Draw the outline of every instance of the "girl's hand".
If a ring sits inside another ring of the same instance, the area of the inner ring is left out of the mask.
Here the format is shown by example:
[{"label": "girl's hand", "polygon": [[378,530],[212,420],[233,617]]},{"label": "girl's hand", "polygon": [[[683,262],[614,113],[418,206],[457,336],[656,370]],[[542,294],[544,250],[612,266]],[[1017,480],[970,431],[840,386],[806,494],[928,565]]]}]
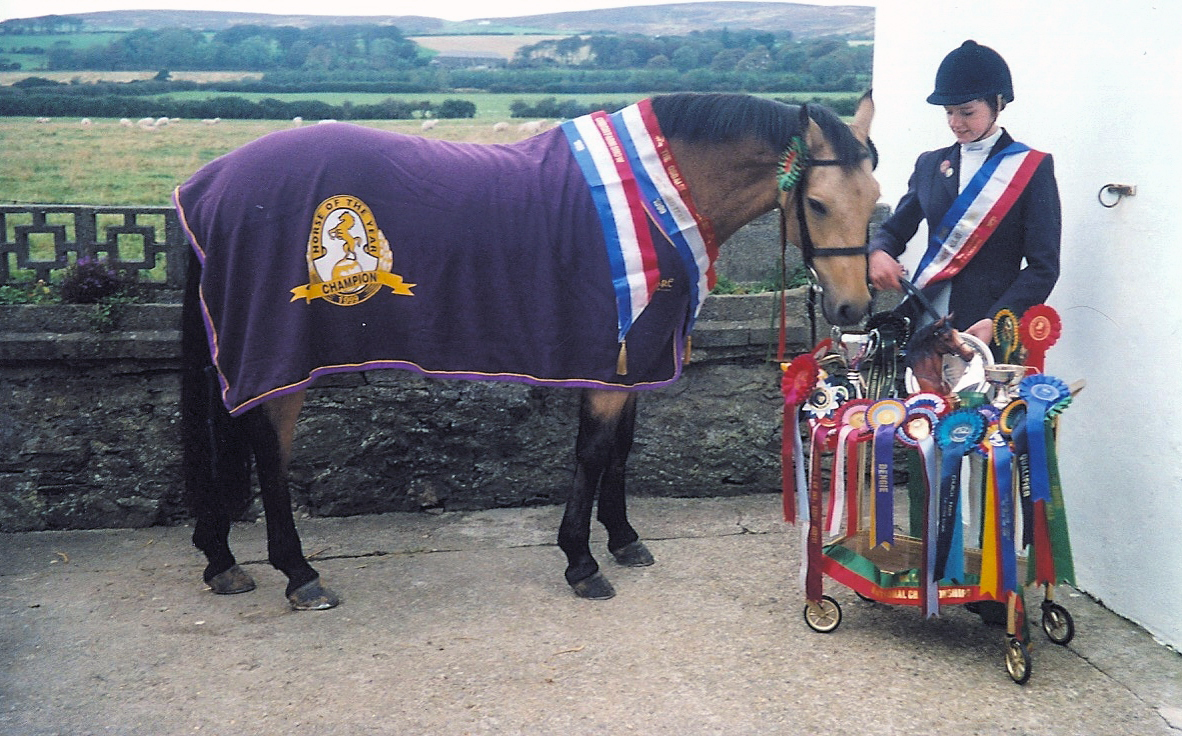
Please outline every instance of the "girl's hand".
[{"label": "girl's hand", "polygon": [[868,261],[869,281],[877,290],[901,291],[900,279],[904,278],[904,268],[898,261],[889,254],[881,250],[874,250],[869,254]]},{"label": "girl's hand", "polygon": [[984,318],[975,323],[965,330],[965,332],[972,335],[980,340],[987,345],[992,341],[993,333],[993,324],[992,320],[988,318]]}]

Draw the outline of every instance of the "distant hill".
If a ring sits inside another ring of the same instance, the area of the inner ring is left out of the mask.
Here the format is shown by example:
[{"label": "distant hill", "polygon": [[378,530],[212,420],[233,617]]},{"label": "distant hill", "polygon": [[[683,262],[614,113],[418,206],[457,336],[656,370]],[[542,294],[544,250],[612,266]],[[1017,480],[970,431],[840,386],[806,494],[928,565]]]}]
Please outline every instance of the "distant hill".
[{"label": "distant hill", "polygon": [[581,33],[601,31],[650,35],[681,35],[695,30],[744,29],[781,32],[790,31],[799,39],[828,35],[842,35],[857,39],[872,39],[874,26],[874,8],[854,5],[828,6],[775,2],[739,2],[719,1],[578,11],[515,17],[483,17],[457,22],[423,16],[356,16],[294,15],[188,10],[118,10],[71,14],[85,22],[84,29],[90,31],[183,27],[204,30],[219,30],[235,25],[250,24],[272,26],[287,25],[303,28],[319,25],[361,24],[395,25],[406,35],[512,32],[525,33]]}]

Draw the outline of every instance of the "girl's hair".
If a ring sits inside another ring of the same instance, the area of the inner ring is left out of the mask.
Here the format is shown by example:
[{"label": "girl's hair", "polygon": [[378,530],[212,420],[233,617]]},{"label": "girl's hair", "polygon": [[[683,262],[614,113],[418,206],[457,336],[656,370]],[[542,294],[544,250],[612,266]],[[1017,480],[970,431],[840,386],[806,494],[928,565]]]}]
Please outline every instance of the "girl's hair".
[{"label": "girl's hair", "polygon": [[1006,104],[1000,95],[992,95],[994,96],[980,98],[990,109],[995,115],[1005,108]]}]

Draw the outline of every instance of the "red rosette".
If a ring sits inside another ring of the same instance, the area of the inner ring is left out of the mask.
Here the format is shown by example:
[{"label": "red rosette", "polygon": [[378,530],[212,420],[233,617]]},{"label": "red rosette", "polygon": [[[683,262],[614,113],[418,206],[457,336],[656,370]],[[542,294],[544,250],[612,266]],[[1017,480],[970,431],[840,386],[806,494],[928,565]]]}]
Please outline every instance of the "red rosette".
[{"label": "red rosette", "polygon": [[820,369],[816,358],[810,352],[799,355],[783,368],[783,373],[781,385],[783,395],[786,404],[795,406],[804,402],[816,384]]},{"label": "red rosette", "polygon": [[1021,344],[1028,350],[1027,364],[1041,372],[1046,351],[1050,347],[1055,344],[1061,335],[1062,324],[1058,313],[1050,306],[1043,304],[1033,306],[1024,313],[1019,326]]}]

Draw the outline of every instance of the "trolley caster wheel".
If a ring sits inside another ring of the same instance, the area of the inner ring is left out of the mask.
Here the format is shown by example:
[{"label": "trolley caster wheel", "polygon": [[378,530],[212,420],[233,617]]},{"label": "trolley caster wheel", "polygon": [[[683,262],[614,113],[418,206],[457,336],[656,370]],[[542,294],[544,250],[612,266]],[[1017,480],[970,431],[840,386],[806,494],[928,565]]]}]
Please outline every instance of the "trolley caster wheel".
[{"label": "trolley caster wheel", "polygon": [[1030,654],[1025,644],[1016,637],[1012,636],[1007,638],[1005,661],[1005,665],[1009,675],[1014,682],[1021,685],[1027,682],[1031,674],[1032,667]]},{"label": "trolley caster wheel", "polygon": [[1042,605],[1042,627],[1047,636],[1053,643],[1063,646],[1067,645],[1073,638],[1075,631],[1073,619],[1070,613],[1061,605],[1045,601]]},{"label": "trolley caster wheel", "polygon": [[819,603],[806,603],[804,610],[804,620],[811,629],[819,633],[830,633],[837,629],[841,622],[842,618],[841,608],[835,599],[827,595],[823,595]]}]

